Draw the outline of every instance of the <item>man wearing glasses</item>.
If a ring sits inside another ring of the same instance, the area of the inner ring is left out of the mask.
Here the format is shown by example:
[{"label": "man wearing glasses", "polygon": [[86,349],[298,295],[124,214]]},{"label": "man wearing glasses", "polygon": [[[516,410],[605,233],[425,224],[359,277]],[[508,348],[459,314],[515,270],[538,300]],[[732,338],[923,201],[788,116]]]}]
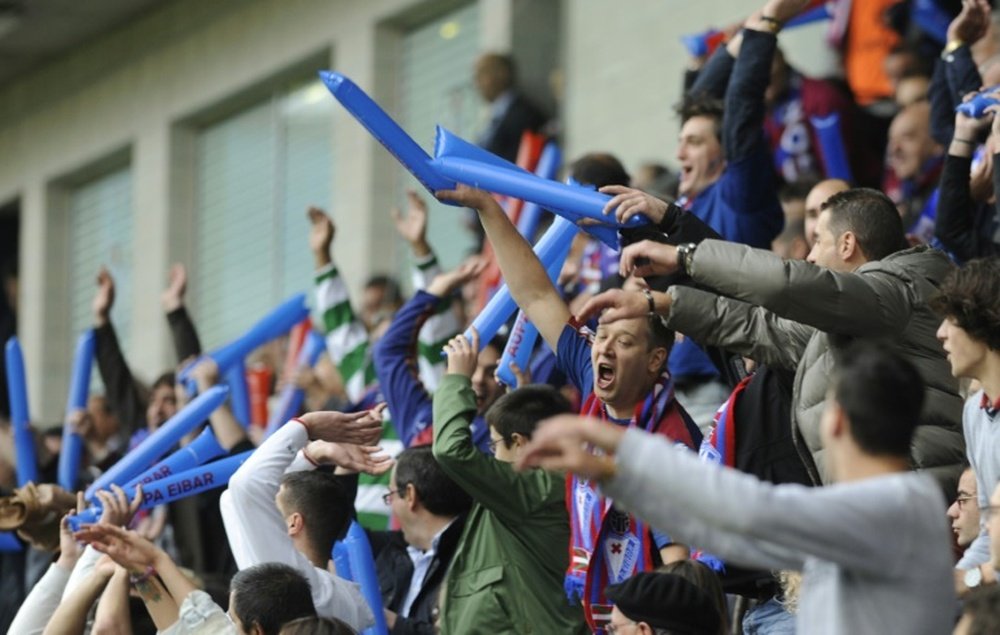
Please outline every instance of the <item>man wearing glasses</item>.
[{"label": "man wearing glasses", "polygon": [[972,543],[979,534],[980,528],[980,516],[977,495],[976,477],[973,468],[969,467],[962,472],[958,486],[957,497],[947,511],[958,546],[964,550]]}]

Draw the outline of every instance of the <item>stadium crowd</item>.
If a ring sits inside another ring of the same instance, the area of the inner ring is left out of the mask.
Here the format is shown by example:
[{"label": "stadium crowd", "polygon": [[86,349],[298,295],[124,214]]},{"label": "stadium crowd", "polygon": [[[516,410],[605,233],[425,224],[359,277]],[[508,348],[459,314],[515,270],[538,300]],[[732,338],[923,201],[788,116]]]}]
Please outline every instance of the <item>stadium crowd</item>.
[{"label": "stadium crowd", "polygon": [[[0,442],[0,530],[16,532],[18,549],[2,552],[0,628],[17,635],[71,633],[423,634],[566,633],[722,634],[1000,633],[1000,206],[1000,93],[985,88],[1000,83],[1000,17],[985,0],[937,3],[951,18],[943,43],[911,16],[916,2],[873,0],[832,3],[831,40],[842,50],[843,78],[809,78],[788,64],[778,45],[783,26],[814,4],[804,0],[768,0],[751,17],[722,31],[716,45],[692,55],[680,105],[676,170],[655,163],[636,167],[634,179],[614,154],[600,150],[575,158],[565,174],[610,196],[603,213],[621,224],[641,214],[649,223],[620,230],[616,251],[581,228],[555,281],[496,196],[463,184],[433,195],[469,210],[483,246],[452,270],[442,269],[427,239],[427,202],[414,191],[394,220],[413,262],[412,296],[391,275],[374,276],[353,299],[337,265],[338,225],[320,208],[305,209],[311,227],[301,244],[314,255],[313,309],[326,349],[318,361],[281,373],[284,338],[252,353],[275,370],[274,394],[287,385],[305,393],[298,415],[271,430],[224,403],[179,442],[182,449],[206,433],[241,464],[223,485],[161,505],[144,504],[158,475],[135,488],[120,480],[85,497],[83,489],[152,439],[199,395],[228,380],[224,368],[204,352],[185,300],[187,270],[175,265],[161,299],[179,364],[146,385],[133,375],[110,318],[116,283],[106,270],[98,271],[93,303],[95,358],[103,389],[66,423],[84,440],[77,492],[56,485],[62,431],[36,429],[39,482],[16,483],[15,438],[6,420]],[[491,115],[478,145],[514,161],[523,131],[545,131],[546,116],[519,92],[511,57],[490,53],[477,60],[473,80]],[[526,367],[500,368],[511,325],[492,335],[469,328],[495,284],[495,270],[540,337]],[[377,599],[334,556],[339,542],[364,551],[348,528],[360,526],[371,550]],[[983,112],[959,107],[983,98],[996,98]],[[73,522],[96,502],[96,522]],[[513,386],[497,379],[498,370],[511,371]]]}]

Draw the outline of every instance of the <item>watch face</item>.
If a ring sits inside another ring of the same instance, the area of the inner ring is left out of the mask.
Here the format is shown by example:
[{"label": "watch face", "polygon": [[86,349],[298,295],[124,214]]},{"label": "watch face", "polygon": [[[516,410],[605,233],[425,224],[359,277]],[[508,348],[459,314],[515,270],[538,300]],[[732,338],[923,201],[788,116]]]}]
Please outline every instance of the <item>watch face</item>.
[{"label": "watch face", "polygon": [[982,580],[982,570],[978,567],[966,571],[964,578],[965,587],[972,588],[979,586]]}]

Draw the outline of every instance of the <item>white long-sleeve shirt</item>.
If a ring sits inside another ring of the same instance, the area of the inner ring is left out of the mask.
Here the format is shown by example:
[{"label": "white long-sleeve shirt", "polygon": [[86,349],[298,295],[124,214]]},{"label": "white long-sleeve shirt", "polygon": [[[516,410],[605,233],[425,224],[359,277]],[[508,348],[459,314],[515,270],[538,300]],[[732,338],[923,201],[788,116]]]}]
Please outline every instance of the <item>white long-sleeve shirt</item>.
[{"label": "white long-sleeve shirt", "polygon": [[229,542],[236,562],[240,569],[263,563],[278,562],[292,566],[308,579],[317,613],[321,616],[339,618],[360,632],[374,623],[373,616],[357,585],[315,566],[295,548],[287,534],[284,520],[276,506],[275,500],[283,473],[314,468],[299,452],[308,442],[308,433],[302,424],[292,421],[283,426],[264,442],[243,464],[230,480],[228,490],[221,495],[220,507]]},{"label": "white long-sleeve shirt", "polygon": [[898,633],[935,635],[950,632],[954,622],[955,604],[950,541],[941,491],[930,476],[917,473],[901,473],[820,488],[765,483],[750,475],[704,462],[689,453],[677,451],[667,439],[629,428],[616,455],[618,474],[603,487],[605,493],[625,508],[681,542],[695,544],[734,563],[756,568],[802,570],[804,575],[797,622],[798,632],[816,634]]},{"label": "white long-sleeve shirt", "polygon": [[72,571],[53,563],[43,577],[38,581],[22,604],[10,626],[9,632],[24,635],[41,635],[45,629],[46,625],[58,606]]}]

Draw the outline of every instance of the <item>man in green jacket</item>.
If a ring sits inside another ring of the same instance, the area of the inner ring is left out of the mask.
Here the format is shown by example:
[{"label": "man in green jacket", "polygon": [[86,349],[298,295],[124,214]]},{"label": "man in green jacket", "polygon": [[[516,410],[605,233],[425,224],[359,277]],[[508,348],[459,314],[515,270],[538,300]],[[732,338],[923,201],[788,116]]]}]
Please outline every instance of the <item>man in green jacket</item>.
[{"label": "man in green jacket", "polygon": [[444,347],[448,355],[447,373],[435,393],[433,407],[434,434],[433,453],[442,469],[475,500],[442,591],[440,625],[442,634],[475,634],[528,633],[555,634],[588,632],[580,606],[568,604],[563,591],[563,580],[568,561],[569,526],[565,502],[565,482],[563,476],[538,470],[517,473],[511,468],[539,421],[556,414],[571,412],[570,404],[550,386],[523,387],[498,399],[486,414],[495,459],[480,453],[472,442],[470,423],[476,415],[476,399],[470,379],[477,365],[478,335],[471,344],[461,335]]}]

